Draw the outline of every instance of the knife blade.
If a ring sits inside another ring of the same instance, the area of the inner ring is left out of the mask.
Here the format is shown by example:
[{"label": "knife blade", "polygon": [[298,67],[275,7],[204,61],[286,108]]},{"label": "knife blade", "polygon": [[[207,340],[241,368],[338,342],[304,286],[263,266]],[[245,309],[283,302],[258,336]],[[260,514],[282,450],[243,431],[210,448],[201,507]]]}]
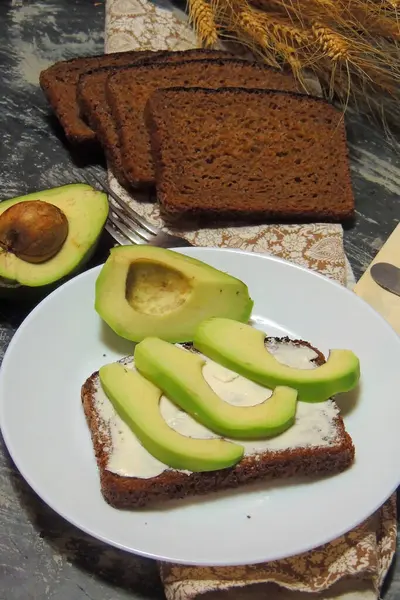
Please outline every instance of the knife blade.
[{"label": "knife blade", "polygon": [[370,271],[371,276],[377,284],[381,286],[384,289],[396,295],[400,296],[400,269],[394,265],[384,262],[375,263],[371,268]]}]

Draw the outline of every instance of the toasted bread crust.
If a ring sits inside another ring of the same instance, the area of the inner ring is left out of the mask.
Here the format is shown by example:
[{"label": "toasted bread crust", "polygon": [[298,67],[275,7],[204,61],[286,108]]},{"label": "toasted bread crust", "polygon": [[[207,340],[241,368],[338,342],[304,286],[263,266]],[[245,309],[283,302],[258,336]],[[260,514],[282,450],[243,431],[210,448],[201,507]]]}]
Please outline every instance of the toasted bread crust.
[{"label": "toasted bread crust", "polygon": [[[338,415],[335,419],[334,426],[337,433],[336,442],[333,446],[319,447],[303,447],[254,455],[245,457],[236,465],[230,468],[210,472],[186,474],[178,471],[168,469],[158,476],[149,479],[121,476],[107,470],[110,442],[95,406],[95,394],[98,381],[98,372],[94,372],[86,381],[82,387],[81,396],[84,412],[91,435],[100,477],[101,491],[105,500],[113,507],[121,509],[130,509],[195,495],[201,495],[237,487],[263,479],[285,478],[296,476],[323,476],[338,473],[349,467],[354,460],[355,450],[351,439],[344,426],[342,418]],[[319,365],[325,362],[323,355],[308,343],[301,340],[289,340],[294,343],[312,348],[319,356],[314,360]],[[278,341],[289,341],[287,337]]]}]

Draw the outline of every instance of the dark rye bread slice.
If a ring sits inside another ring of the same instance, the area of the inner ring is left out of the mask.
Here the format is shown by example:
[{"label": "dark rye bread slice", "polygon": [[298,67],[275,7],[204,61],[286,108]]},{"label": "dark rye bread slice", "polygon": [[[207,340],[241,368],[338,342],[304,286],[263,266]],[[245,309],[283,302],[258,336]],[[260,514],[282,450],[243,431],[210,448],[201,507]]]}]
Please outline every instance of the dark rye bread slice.
[{"label": "dark rye bread slice", "polygon": [[142,51],[129,51],[116,53],[74,58],[69,60],[59,61],[41,72],[39,79],[40,85],[48,101],[52,107],[64,130],[67,138],[72,143],[93,143],[96,139],[96,133],[82,120],[76,94],[79,77],[87,71],[102,67],[115,67],[133,63],[141,59],[160,56],[163,52]]},{"label": "dark rye bread slice", "polygon": [[121,66],[109,66],[92,69],[80,75],[77,87],[77,98],[81,113],[95,133],[103,148],[108,162],[115,176],[122,185],[126,186],[127,182],[123,171],[118,132],[106,97],[106,81],[109,76],[120,71],[128,72],[130,68],[140,62],[141,65],[149,64],[153,61],[171,63],[189,59],[193,60],[210,59],[232,56],[224,51],[201,49],[192,49],[184,51],[165,51],[145,57],[141,55],[129,64]]},{"label": "dark rye bread slice", "polygon": [[213,90],[193,88],[161,90],[152,95],[146,111],[146,119],[151,134],[153,157],[156,169],[157,194],[164,216],[169,219],[204,215],[212,219],[227,218],[266,219],[300,221],[339,221],[351,218],[354,212],[354,201],[351,182],[345,129],[342,113],[322,99],[288,92],[238,89]]},{"label": "dark rye bread slice", "polygon": [[[111,448],[111,443],[109,429],[96,408],[96,392],[100,385],[98,372],[94,372],[86,381],[82,387],[81,398],[85,416],[90,432],[99,472],[101,491],[105,500],[113,507],[123,509],[131,509],[163,502],[167,500],[184,498],[195,495],[208,494],[230,488],[235,488],[264,479],[285,478],[296,476],[309,476],[316,477],[336,474],[345,470],[353,463],[355,451],[351,438],[347,432],[339,412],[332,419],[332,443],[325,446],[300,446],[288,448],[283,450],[267,451],[261,454],[245,456],[235,467],[210,472],[186,474],[169,468],[159,475],[148,479],[122,476],[107,470],[108,459]],[[285,338],[266,338],[265,344],[278,343],[287,343],[310,348],[316,352],[317,356],[313,361],[317,366],[323,364],[325,359],[321,352],[304,341]],[[129,363],[133,357],[128,357],[120,362]],[[196,352],[189,344],[184,344],[186,348]]]},{"label": "dark rye bread slice", "polygon": [[[124,172],[131,185],[137,186],[153,184],[155,179],[149,136],[146,127],[144,117],[145,106],[152,93],[158,89],[178,86],[215,88],[224,87],[245,87],[267,89],[297,90],[297,84],[291,76],[259,64],[237,59],[226,59],[224,60],[211,60],[187,61],[176,64],[157,64],[134,67],[128,71],[123,71],[110,76],[106,82],[107,96],[118,131]],[[208,132],[204,129],[204,135],[208,136]],[[182,136],[187,134],[182,131]]]}]

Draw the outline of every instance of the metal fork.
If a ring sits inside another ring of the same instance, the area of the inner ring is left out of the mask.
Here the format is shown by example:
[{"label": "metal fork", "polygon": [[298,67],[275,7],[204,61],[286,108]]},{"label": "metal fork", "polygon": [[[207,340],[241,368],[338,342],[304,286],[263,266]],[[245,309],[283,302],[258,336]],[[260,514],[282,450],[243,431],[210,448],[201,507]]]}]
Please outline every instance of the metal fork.
[{"label": "metal fork", "polygon": [[182,237],[166,233],[159,228],[151,224],[133,209],[112,190],[108,184],[101,178],[91,171],[89,178],[85,173],[81,177],[94,188],[92,180],[94,180],[101,189],[109,194],[114,200],[117,203],[118,207],[111,203],[109,205],[109,215],[106,223],[105,228],[115,241],[120,245],[141,244],[148,244],[165,248],[184,247],[189,247],[193,245]]}]

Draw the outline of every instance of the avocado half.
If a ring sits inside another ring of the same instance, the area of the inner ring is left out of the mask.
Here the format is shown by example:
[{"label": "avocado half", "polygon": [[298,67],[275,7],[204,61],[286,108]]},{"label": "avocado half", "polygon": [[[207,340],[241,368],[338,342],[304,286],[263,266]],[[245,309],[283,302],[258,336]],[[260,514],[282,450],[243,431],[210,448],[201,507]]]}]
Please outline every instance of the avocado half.
[{"label": "avocado half", "polygon": [[138,343],[148,336],[154,336],[170,342],[184,342],[192,340],[197,326],[205,319],[212,317],[226,317],[244,322],[249,320],[253,304],[246,285],[241,281],[198,260],[170,250],[146,245],[134,245],[113,248],[96,281],[95,308],[99,315],[119,336]]},{"label": "avocado half", "polygon": [[0,203],[0,215],[10,207],[20,202],[40,200],[52,204],[60,209],[65,215],[68,221],[68,235],[60,251],[52,258],[43,263],[35,264],[26,262],[10,252],[0,252],[0,296],[5,297],[13,297],[28,288],[52,289],[55,283],[78,270],[89,260],[93,253],[108,216],[108,202],[106,194],[95,190],[91,186],[84,184],[71,184],[38,192],[4,201]]}]

